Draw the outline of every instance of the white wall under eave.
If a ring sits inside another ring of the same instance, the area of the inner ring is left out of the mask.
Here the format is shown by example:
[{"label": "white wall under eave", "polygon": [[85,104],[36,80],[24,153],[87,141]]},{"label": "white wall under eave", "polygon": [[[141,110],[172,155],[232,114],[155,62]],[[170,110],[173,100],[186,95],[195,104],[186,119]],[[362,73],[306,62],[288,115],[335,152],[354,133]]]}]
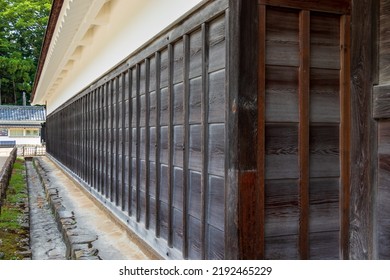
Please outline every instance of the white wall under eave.
[{"label": "white wall under eave", "polygon": [[47,110],[49,114],[106,72],[128,56],[146,42],[196,5],[202,0],[142,0],[144,1],[133,0],[129,1],[112,1],[110,16],[108,24],[95,27],[94,35],[90,45],[85,47],[80,57],[75,63],[55,92],[47,99]]}]

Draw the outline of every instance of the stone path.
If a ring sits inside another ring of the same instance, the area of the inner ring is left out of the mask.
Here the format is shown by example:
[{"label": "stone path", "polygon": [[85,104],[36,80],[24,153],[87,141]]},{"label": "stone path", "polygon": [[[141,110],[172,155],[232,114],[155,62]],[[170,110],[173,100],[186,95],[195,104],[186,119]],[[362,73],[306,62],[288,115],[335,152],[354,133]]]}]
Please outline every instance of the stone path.
[{"label": "stone path", "polygon": [[61,235],[57,227],[57,225],[51,209],[46,199],[46,196],[36,171],[31,161],[26,161],[29,193],[30,209],[30,243],[32,254],[32,260],[64,260],[66,255],[66,248]]},{"label": "stone path", "polygon": [[[69,228],[64,224],[63,232],[65,236],[70,236],[64,240],[72,252],[73,251],[86,248],[75,248],[75,246],[82,245],[88,241],[89,245],[88,248],[97,249],[99,259],[108,260],[142,260],[155,259],[158,257],[150,252],[143,246],[131,234],[116,223],[113,218],[104,211],[77,185],[71,180],[50,160],[46,157],[36,157],[34,160],[40,174],[43,178],[44,183],[54,203],[60,203],[62,210],[57,212],[61,222],[62,221],[73,219],[73,226]],[[91,240],[86,238],[95,237]]]}]

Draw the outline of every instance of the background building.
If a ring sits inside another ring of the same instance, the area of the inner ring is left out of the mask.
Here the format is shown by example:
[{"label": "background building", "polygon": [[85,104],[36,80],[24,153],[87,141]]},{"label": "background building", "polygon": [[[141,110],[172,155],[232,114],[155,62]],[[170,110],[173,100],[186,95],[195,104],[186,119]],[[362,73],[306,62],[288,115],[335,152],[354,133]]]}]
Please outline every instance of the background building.
[{"label": "background building", "polygon": [[16,106],[0,105],[0,142],[14,143],[16,145],[41,145],[41,129],[42,125],[46,120],[45,108],[41,106]]}]

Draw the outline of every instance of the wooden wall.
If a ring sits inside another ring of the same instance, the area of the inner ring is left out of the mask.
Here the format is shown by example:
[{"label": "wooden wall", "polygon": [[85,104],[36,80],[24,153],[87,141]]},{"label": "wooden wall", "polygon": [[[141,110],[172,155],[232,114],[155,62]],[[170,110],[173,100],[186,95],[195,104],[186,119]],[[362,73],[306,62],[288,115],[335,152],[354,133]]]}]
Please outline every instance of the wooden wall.
[{"label": "wooden wall", "polygon": [[259,170],[259,187],[263,188],[264,208],[264,257],[268,259],[336,259],[342,258],[347,245],[348,219],[349,161],[349,135],[350,119],[349,86],[346,82],[349,78],[349,27],[350,21],[348,4],[342,12],[337,5],[319,6],[301,1],[259,1],[259,49],[261,54],[265,54],[264,59],[259,58],[259,82],[258,95],[260,100],[258,112],[259,150],[258,156]]},{"label": "wooden wall", "polygon": [[226,15],[227,1],[211,1],[154,39],[116,68],[97,81],[53,113],[47,117],[47,151],[69,169],[86,185],[94,190],[105,204],[124,214],[129,226],[165,258],[204,259],[225,259],[225,200],[226,177],[225,158],[227,92],[226,88],[227,26],[228,19]]}]

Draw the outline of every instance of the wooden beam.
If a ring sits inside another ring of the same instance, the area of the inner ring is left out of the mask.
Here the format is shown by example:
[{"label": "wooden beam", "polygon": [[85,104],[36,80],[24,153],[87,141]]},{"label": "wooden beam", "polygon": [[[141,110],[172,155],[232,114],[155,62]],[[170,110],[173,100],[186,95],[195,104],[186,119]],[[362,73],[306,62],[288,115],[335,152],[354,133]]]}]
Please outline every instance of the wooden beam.
[{"label": "wooden beam", "polygon": [[301,259],[309,259],[309,199],[309,170],[310,166],[309,161],[309,118],[310,114],[309,110],[310,104],[309,100],[310,96],[310,12],[305,10],[300,12],[299,23],[300,66],[299,69],[299,139],[298,143],[299,159],[299,168],[300,172],[299,183],[299,207],[300,211],[299,228],[299,254]]},{"label": "wooden beam", "polygon": [[368,259],[372,258],[373,248],[373,224],[372,213],[373,209],[372,205],[373,183],[374,177],[372,171],[372,160],[371,155],[376,152],[374,149],[374,139],[371,138],[375,133],[374,129],[375,125],[372,118],[372,60],[373,56],[372,27],[372,0],[364,0],[360,1],[355,1],[352,7],[351,42],[351,73],[350,77],[351,85],[351,140],[351,148],[350,203],[349,252],[349,259]]},{"label": "wooden beam", "polygon": [[258,71],[258,92],[257,103],[258,113],[257,152],[257,179],[258,197],[257,201],[259,209],[259,218],[262,226],[259,229],[259,235],[258,258],[265,259],[265,232],[264,228],[265,218],[265,105],[266,83],[266,74],[265,76],[266,68],[266,6],[260,4],[259,9],[259,40]]},{"label": "wooden beam", "polygon": [[340,82],[340,162],[341,166],[340,185],[341,194],[340,198],[341,220],[341,236],[340,240],[341,256],[344,259],[348,259],[349,253],[349,211],[350,203],[349,205],[350,195],[349,190],[350,178],[350,158],[351,136],[351,111],[350,88],[350,27],[350,16],[341,16],[341,30],[340,34],[341,42],[341,59]]},{"label": "wooden beam", "polygon": [[337,13],[342,14],[350,14],[351,5],[350,0],[339,0],[335,1],[323,0],[258,0],[259,5],[266,5],[284,7],[298,9],[316,11],[320,11]]}]

